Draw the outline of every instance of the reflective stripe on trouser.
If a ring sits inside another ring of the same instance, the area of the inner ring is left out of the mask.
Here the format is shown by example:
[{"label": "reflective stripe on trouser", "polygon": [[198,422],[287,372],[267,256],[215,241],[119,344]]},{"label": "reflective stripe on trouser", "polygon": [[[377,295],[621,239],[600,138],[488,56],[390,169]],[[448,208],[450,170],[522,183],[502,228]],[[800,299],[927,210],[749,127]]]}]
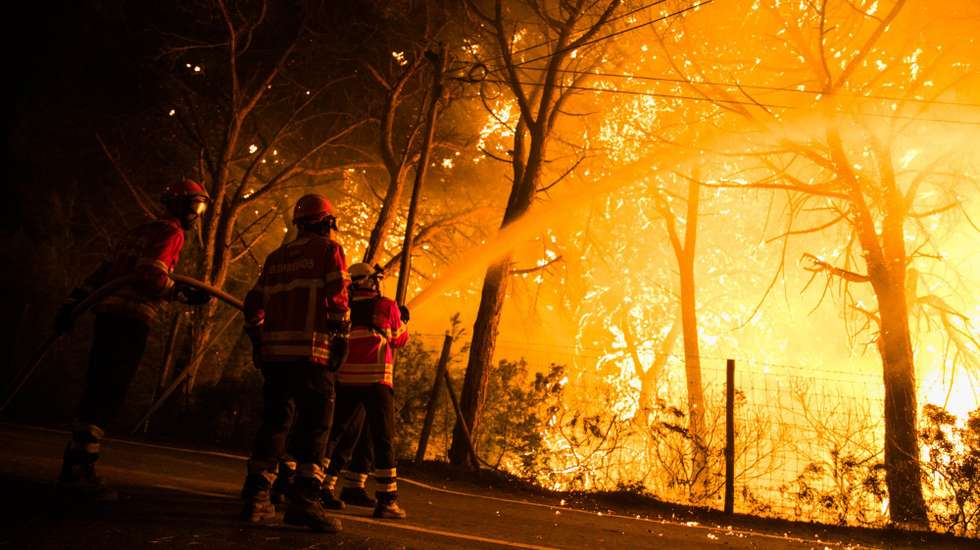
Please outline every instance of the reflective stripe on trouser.
[{"label": "reflective stripe on trouser", "polygon": [[304,478],[312,478],[322,483],[326,477],[326,473],[319,463],[305,463],[299,464],[296,471],[297,477]]},{"label": "reflective stripe on trouser", "polygon": [[345,472],[343,476],[344,478],[344,487],[355,488],[364,488],[368,475],[354,472]]},{"label": "reflective stripe on trouser", "polygon": [[376,490],[379,495],[382,493],[393,493],[397,492],[397,475],[396,468],[389,468],[391,469],[375,470],[374,475],[376,483]]}]

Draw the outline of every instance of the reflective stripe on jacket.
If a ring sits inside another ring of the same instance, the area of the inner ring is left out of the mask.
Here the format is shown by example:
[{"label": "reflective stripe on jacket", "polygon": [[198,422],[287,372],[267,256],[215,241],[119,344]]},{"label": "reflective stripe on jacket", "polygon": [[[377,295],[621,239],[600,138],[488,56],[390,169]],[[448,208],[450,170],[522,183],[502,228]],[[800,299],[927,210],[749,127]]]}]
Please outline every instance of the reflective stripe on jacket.
[{"label": "reflective stripe on jacket", "polygon": [[92,308],[97,313],[110,313],[137,319],[149,325],[161,308],[173,284],[168,275],[175,269],[184,243],[184,233],[176,219],[161,219],[141,225],[129,232],[113,251],[96,273],[88,278],[83,287],[90,292],[115,279],[134,275],[138,277],[137,281],[114,292]]},{"label": "reflective stripe on jacket", "polygon": [[405,346],[409,337],[406,325],[402,323],[399,308],[393,300],[380,296],[374,291],[357,289],[352,294],[352,308],[356,308],[358,302],[369,301],[374,302],[371,326],[364,326],[359,323],[352,325],[347,357],[337,374],[339,384],[373,384],[378,383],[393,386],[393,350]]},{"label": "reflective stripe on jacket", "polygon": [[302,235],[296,240],[284,245],[268,256],[256,286],[245,296],[245,322],[253,326],[261,325],[261,343],[260,354],[262,362],[288,362],[306,360],[322,364],[328,364],[330,343],[329,322],[347,319],[348,313],[348,301],[347,288],[349,281],[345,256],[341,245],[327,238],[313,235]]}]

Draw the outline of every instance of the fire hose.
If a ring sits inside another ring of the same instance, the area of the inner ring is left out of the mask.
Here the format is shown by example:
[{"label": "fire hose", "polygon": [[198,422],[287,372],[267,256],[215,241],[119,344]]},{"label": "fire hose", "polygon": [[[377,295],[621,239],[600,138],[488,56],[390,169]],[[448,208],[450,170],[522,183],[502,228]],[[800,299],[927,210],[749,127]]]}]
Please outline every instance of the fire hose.
[{"label": "fire hose", "polygon": [[[10,383],[10,388],[0,407],[0,415],[6,409],[55,346],[65,332],[56,331],[49,336],[35,354],[30,362],[18,371]],[[137,280],[136,276],[128,276],[112,280],[98,289],[75,306],[71,311],[70,318],[72,322],[114,291]],[[233,296],[219,289],[197,280],[186,276],[170,273],[169,277],[176,283],[193,287],[206,292],[240,311],[244,309],[242,302]]]}]

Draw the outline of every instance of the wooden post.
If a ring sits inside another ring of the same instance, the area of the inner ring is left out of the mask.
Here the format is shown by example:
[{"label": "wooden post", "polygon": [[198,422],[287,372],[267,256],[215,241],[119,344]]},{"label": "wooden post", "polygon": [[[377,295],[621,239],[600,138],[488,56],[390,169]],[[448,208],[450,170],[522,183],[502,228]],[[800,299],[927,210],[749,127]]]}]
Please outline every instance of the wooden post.
[{"label": "wooden post", "polygon": [[441,354],[437,364],[436,371],[429,397],[429,399],[415,459],[415,464],[421,464],[424,459],[428,441],[433,423],[438,404],[439,392],[444,376],[448,366],[453,338],[451,334],[447,331],[445,335]]},{"label": "wooden post", "polygon": [[471,466],[475,471],[479,472],[479,459],[474,446],[470,432],[462,413],[456,393],[453,387],[451,378],[447,368],[443,373],[448,391],[455,411],[457,420],[464,436],[466,445],[470,455],[470,460]]},{"label": "wooden post", "polygon": [[734,502],[735,433],[734,413],[735,393],[734,381],[735,363],[734,359],[728,359],[726,366],[726,438],[725,457],[726,467],[724,509],[725,514],[733,514]]},{"label": "wooden post", "polygon": [[405,304],[410,273],[415,221],[420,193],[429,162],[430,154],[434,137],[438,104],[443,92],[442,80],[446,58],[445,48],[440,47],[438,53],[426,52],[426,56],[434,63],[434,77],[430,100],[427,111],[422,145],[416,170],[407,218],[405,235],[403,243],[396,297],[397,304]]}]

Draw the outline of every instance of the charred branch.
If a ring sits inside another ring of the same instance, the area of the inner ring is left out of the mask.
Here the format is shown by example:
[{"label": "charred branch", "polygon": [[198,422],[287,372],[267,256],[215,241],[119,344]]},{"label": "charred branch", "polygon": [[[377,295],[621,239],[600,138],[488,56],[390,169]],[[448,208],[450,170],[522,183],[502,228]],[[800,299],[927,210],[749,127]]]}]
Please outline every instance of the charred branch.
[{"label": "charred branch", "polygon": [[828,263],[809,253],[804,253],[801,260],[809,262],[809,265],[802,266],[804,270],[817,273],[824,272],[830,275],[842,278],[850,282],[870,282],[870,276],[857,273],[844,269],[836,267]]}]

